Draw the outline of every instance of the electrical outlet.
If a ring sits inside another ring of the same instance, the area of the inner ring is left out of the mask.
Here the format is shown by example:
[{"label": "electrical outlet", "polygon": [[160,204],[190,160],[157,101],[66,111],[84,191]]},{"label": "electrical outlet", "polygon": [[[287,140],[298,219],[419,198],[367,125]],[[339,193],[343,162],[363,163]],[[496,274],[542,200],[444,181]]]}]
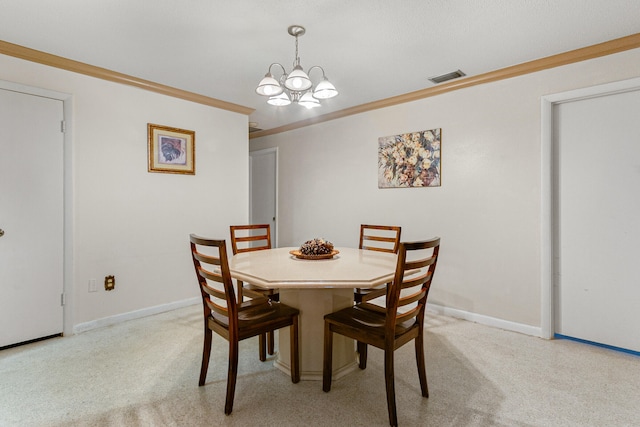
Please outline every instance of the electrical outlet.
[{"label": "electrical outlet", "polygon": [[112,275],[105,277],[104,285],[106,291],[110,291],[114,289],[115,287],[115,277]]},{"label": "electrical outlet", "polygon": [[90,279],[89,282],[89,292],[96,292],[98,291],[97,284],[97,280],[95,279]]}]

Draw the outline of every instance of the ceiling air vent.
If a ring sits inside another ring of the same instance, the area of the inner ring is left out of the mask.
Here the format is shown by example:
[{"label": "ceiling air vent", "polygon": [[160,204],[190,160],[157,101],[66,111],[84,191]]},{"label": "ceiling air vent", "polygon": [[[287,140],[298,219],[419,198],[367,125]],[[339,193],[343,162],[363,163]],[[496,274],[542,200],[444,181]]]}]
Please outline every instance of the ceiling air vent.
[{"label": "ceiling air vent", "polygon": [[459,70],[452,72],[438,76],[432,77],[427,79],[436,84],[440,83],[461,77],[465,76],[466,74],[460,70]]}]

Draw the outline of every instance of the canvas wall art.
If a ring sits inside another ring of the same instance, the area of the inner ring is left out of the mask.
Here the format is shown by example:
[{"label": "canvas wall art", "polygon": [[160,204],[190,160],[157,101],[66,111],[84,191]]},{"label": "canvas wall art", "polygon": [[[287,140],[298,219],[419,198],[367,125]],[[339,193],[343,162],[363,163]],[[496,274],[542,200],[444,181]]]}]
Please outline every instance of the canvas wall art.
[{"label": "canvas wall art", "polygon": [[441,183],[441,128],[408,133],[378,138],[378,188],[419,187],[439,187]]}]

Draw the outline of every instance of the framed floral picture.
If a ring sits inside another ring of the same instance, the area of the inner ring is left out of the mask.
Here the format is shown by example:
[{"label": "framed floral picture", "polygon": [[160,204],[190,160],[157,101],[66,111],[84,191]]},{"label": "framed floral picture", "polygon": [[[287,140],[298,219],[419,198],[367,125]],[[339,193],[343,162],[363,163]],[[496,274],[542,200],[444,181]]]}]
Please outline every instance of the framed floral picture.
[{"label": "framed floral picture", "polygon": [[440,187],[441,178],[441,165],[440,161],[441,141],[441,129],[426,130],[378,138],[378,188],[417,187]]},{"label": "framed floral picture", "polygon": [[195,175],[195,131],[192,131],[148,123],[148,171],[153,172],[183,174],[188,174]]}]

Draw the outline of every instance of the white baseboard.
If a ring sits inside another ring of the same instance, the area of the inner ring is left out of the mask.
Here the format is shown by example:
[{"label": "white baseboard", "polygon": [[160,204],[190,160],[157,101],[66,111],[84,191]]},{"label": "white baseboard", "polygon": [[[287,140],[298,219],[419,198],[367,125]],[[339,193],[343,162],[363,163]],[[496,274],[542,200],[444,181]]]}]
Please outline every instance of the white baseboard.
[{"label": "white baseboard", "polygon": [[505,320],[460,310],[442,306],[435,304],[427,303],[427,310],[447,316],[474,322],[485,325],[524,334],[537,337],[543,337],[541,327],[537,327],[513,322]]},{"label": "white baseboard", "polygon": [[[126,321],[140,318],[165,312],[192,305],[201,303],[201,297],[195,297],[189,299],[178,301],[103,318],[75,325],[72,332],[76,334]],[[525,334],[531,336],[542,337],[542,332],[541,328],[500,319],[434,304],[428,303],[427,308],[428,310],[436,313],[493,327]]]},{"label": "white baseboard", "polygon": [[169,311],[184,307],[201,303],[201,297],[192,298],[183,300],[146,308],[99,319],[75,325],[73,329],[73,333],[76,334],[130,320],[136,319]]}]

